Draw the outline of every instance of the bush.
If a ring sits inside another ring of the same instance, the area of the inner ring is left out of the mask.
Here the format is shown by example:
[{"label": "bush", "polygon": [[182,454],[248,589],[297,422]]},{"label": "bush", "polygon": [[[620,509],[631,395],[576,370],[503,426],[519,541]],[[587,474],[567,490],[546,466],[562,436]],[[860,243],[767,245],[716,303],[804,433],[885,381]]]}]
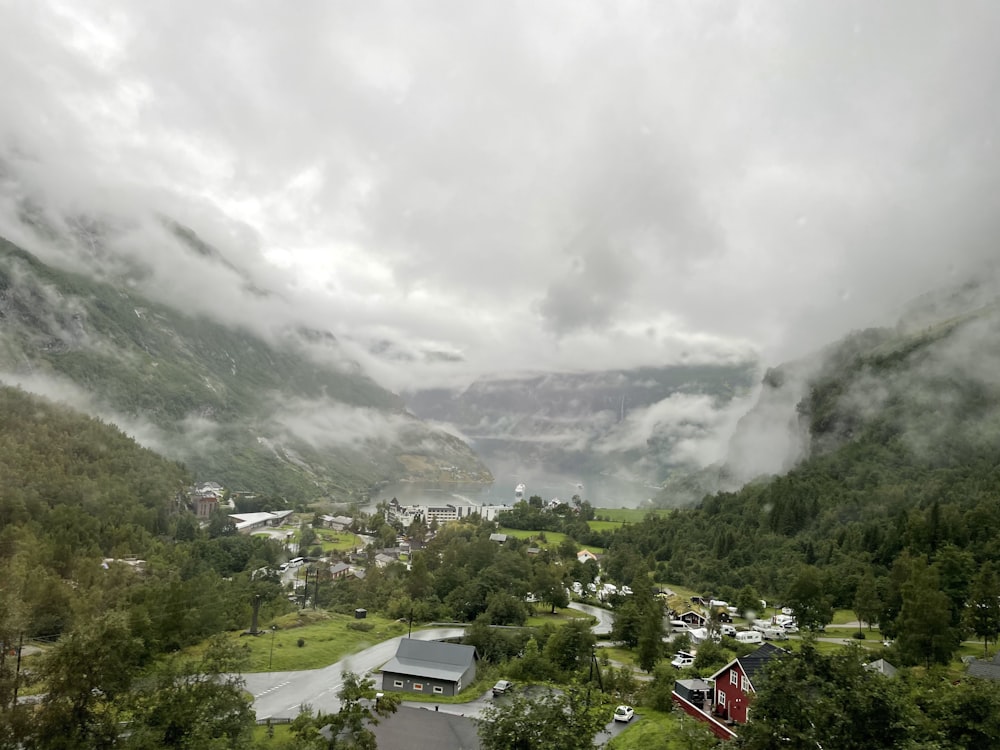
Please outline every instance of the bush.
[{"label": "bush", "polygon": [[369,622],[358,621],[356,622],[351,622],[347,623],[347,628],[357,631],[364,632],[369,632],[374,628],[374,624]]},{"label": "bush", "polygon": [[867,637],[866,636],[864,632],[859,630],[859,631],[852,633],[852,637],[859,640],[863,640]]},{"label": "bush", "polygon": [[301,648],[304,647],[305,643],[305,639],[300,637],[297,641],[297,646]]}]

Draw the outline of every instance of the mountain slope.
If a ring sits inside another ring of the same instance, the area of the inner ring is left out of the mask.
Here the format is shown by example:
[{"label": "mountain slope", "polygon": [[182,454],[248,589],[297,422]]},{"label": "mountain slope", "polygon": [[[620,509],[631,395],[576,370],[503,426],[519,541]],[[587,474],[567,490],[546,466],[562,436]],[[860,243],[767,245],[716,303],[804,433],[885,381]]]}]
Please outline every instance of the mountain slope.
[{"label": "mountain slope", "polygon": [[314,332],[292,331],[279,343],[272,343],[249,331],[230,328],[203,317],[193,317],[144,298],[125,285],[114,285],[50,267],[11,243],[0,238],[0,366],[5,380],[22,383],[29,389],[55,392],[88,410],[118,422],[165,455],[184,461],[199,477],[216,479],[233,488],[310,498],[327,493],[346,498],[381,482],[403,479],[489,479],[488,472],[462,441],[438,430],[432,430],[405,412],[401,400],[353,368],[334,368],[306,356]]},{"label": "mountain slope", "polygon": [[717,430],[719,416],[732,400],[749,392],[756,370],[753,362],[728,365],[681,365],[606,371],[483,377],[464,389],[423,391],[402,395],[417,416],[454,425],[492,464],[509,463],[523,468],[534,465],[569,475],[607,473],[648,482],[661,481],[675,467],[691,459],[684,451],[699,440],[707,440]]},{"label": "mountain slope", "polygon": [[704,590],[753,585],[766,596],[783,596],[803,563],[820,569],[823,592],[838,606],[851,607],[861,577],[873,572],[884,594],[896,590],[897,599],[885,604],[898,607],[898,584],[888,574],[903,560],[925,559],[933,565],[953,603],[952,617],[958,622],[970,579],[982,564],[1000,562],[1000,465],[996,459],[1000,436],[1000,311],[993,297],[978,296],[973,306],[937,306],[947,317],[920,315],[921,325],[859,331],[830,346],[808,361],[778,368],[767,374],[759,408],[746,417],[736,439],[745,442],[770,440],[769,430],[791,429],[795,436],[777,436],[799,454],[786,453],[787,468],[764,472],[735,491],[711,494],[690,513],[626,533],[615,542],[656,558],[664,578]]}]

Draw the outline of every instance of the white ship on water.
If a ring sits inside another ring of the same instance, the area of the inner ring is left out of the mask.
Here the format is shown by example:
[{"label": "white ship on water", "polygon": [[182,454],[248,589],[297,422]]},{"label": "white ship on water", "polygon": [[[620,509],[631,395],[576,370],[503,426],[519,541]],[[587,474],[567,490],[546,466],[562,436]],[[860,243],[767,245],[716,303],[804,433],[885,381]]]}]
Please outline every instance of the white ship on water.
[{"label": "white ship on water", "polygon": [[521,500],[523,499],[526,488],[524,483],[519,483],[515,489],[515,500]]}]

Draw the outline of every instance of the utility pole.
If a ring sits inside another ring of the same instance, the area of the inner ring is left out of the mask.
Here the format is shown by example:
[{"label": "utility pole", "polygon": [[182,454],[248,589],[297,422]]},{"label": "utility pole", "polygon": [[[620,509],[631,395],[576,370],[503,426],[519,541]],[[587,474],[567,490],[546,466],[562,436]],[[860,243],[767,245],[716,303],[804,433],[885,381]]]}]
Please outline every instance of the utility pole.
[{"label": "utility pole", "polygon": [[273,659],[274,639],[277,627],[276,625],[272,624],[271,628],[272,636],[270,648],[269,663],[268,671],[271,671]]},{"label": "utility pole", "polygon": [[13,692],[13,706],[16,707],[19,687],[19,677],[21,665],[23,642],[23,631],[19,633],[19,638],[17,650],[17,656],[15,676]]},{"label": "utility pole", "polygon": [[253,610],[252,611],[252,620],[250,630],[248,631],[250,635],[258,635],[258,616],[261,600],[261,596],[258,594],[254,596],[252,603]]}]

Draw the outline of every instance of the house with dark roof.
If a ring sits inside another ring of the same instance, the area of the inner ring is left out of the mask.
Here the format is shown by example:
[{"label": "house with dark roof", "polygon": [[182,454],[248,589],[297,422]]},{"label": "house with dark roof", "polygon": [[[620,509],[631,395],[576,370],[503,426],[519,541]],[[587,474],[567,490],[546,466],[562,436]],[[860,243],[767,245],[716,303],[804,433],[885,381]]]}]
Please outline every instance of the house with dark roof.
[{"label": "house with dark roof", "polygon": [[759,681],[767,664],[773,660],[787,654],[787,651],[769,643],[766,643],[748,655],[733,660],[708,678],[715,682],[715,695],[712,712],[715,716],[728,723],[747,724],[752,695],[756,692],[755,681]]},{"label": "house with dark roof", "polygon": [[426,641],[404,638],[400,642],[394,657],[382,667],[382,689],[386,691],[423,693],[435,695],[454,696],[475,680],[478,655],[474,647],[436,641]]},{"label": "house with dark roof", "polygon": [[378,747],[387,750],[479,750],[480,746],[476,721],[461,715],[435,710],[430,706],[423,708],[400,706],[395,713],[380,720],[379,724],[371,728],[375,735]]},{"label": "house with dark roof", "polygon": [[1000,652],[990,659],[975,659],[969,662],[967,672],[968,676],[1000,682]]},{"label": "house with dark roof", "polygon": [[684,622],[687,625],[691,627],[703,627],[708,623],[708,618],[704,615],[693,610],[689,610],[679,615],[677,619]]}]

